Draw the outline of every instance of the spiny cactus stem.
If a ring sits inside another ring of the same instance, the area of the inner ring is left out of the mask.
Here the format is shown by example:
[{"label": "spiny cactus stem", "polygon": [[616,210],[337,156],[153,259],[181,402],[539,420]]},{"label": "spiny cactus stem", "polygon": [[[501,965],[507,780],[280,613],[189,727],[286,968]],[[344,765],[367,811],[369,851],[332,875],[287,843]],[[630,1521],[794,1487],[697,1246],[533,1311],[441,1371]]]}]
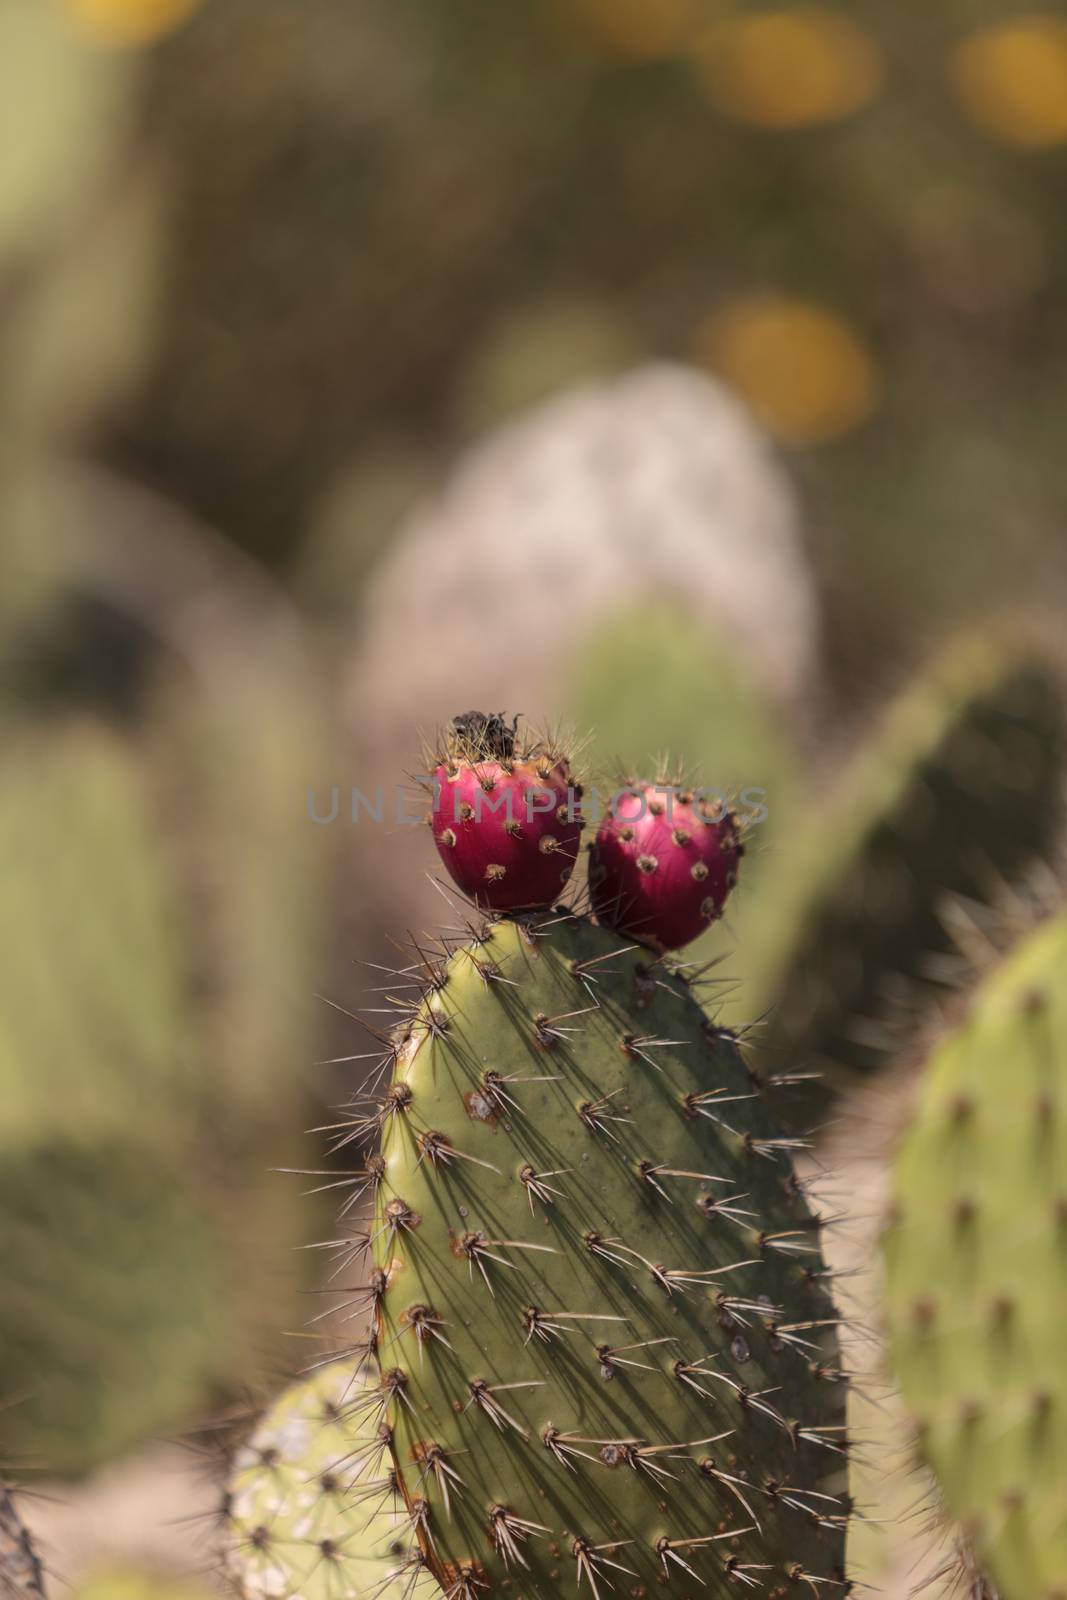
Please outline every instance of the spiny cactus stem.
[{"label": "spiny cactus stem", "polygon": [[[825,1315],[816,1228],[804,1216],[803,1188],[789,1181],[788,1162],[800,1141],[784,1139],[771,1127],[733,1035],[712,1026],[668,967],[660,987],[639,951],[570,913],[499,920],[450,961],[447,981],[413,1019],[407,1006],[393,1077],[408,1097],[405,1110],[378,1123],[388,1180],[379,1186],[373,1248],[386,1282],[374,1309],[382,1330],[379,1359],[398,1466],[415,1459],[425,1490],[413,1513],[426,1555],[446,1594],[479,1594],[524,1565],[532,1595],[542,1595],[556,1546],[574,1557],[569,1592],[612,1581],[611,1561],[647,1579],[688,1568],[717,1589],[752,1583],[760,1563],[734,1547],[757,1534],[776,1555],[767,1570],[829,1573],[838,1563],[820,1559],[842,1530],[817,1524],[818,1500],[787,1508],[798,1520],[792,1531],[774,1529],[707,1527],[685,1463],[729,1433],[731,1455],[700,1476],[741,1506],[764,1490],[737,1484],[797,1481],[822,1494],[823,1469],[812,1458],[847,1448],[820,1373],[831,1372],[835,1318]],[[528,1500],[521,1453],[531,1447],[558,1472],[555,1491],[573,1511],[551,1514]],[[448,1475],[426,1464],[426,1434],[446,1455],[464,1454],[462,1509],[441,1488]],[[611,1477],[619,1538],[598,1507],[585,1475],[594,1466]],[[626,1492],[619,1471],[665,1496],[662,1511]],[[654,1127],[664,1142],[653,1154],[634,1146]],[[395,1369],[407,1336],[415,1340],[418,1360]],[[525,1216],[551,1230],[544,1243],[526,1236]],[[591,1003],[577,1008],[562,998],[578,981]],[[649,1387],[640,1417],[629,1412],[635,1384]],[[725,1287],[740,1273],[754,1278],[747,1292]],[[687,1332],[706,1328],[695,1361]],[[534,1051],[551,1053],[551,1070],[537,1070]],[[485,977],[485,968],[508,974],[505,986]],[[466,1284],[490,1291],[474,1305]],[[836,1515],[842,1502],[828,1495],[827,1515]],[[610,1298],[589,1297],[591,1280]],[[671,1006],[669,1027],[656,1013]]]}]

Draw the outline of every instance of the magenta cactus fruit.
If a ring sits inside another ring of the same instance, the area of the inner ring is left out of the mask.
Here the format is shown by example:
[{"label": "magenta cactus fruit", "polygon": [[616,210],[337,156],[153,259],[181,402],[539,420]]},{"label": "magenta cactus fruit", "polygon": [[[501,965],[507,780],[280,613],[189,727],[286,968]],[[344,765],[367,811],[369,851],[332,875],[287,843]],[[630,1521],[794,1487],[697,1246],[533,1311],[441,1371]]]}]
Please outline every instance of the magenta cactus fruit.
[{"label": "magenta cactus fruit", "polygon": [[502,714],[467,713],[454,719],[443,749],[435,759],[433,799],[430,821],[439,854],[454,882],[481,907],[502,911],[544,907],[553,904],[573,873],[583,825],[580,787],[572,781],[568,759],[551,740],[519,736],[517,716],[509,726]]},{"label": "magenta cactus fruit", "polygon": [[602,922],[661,951],[677,949],[693,940],[722,915],[724,905],[735,883],[743,848],[735,818],[718,797],[702,798],[673,784],[634,782],[616,794],[591,847],[590,882],[593,910]]}]

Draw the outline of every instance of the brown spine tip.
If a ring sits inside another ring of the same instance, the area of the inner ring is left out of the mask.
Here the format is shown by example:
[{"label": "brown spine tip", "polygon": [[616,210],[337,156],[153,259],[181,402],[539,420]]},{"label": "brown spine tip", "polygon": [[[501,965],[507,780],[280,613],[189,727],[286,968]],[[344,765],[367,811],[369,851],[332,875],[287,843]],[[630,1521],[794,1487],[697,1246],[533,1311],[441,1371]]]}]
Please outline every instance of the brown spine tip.
[{"label": "brown spine tip", "polygon": [[419,1226],[422,1219],[420,1214],[408,1205],[406,1201],[398,1197],[389,1201],[385,1208],[385,1217],[388,1223],[395,1229],[413,1230]]},{"label": "brown spine tip", "polygon": [[972,1097],[966,1094],[959,1094],[951,1101],[948,1109],[950,1118],[956,1125],[961,1125],[967,1122],[973,1115],[975,1108],[975,1103]]},{"label": "brown spine tip", "polygon": [[386,1094],[386,1098],[392,1108],[396,1110],[406,1110],[412,1103],[414,1099],[414,1094],[409,1084],[405,1081],[401,1081],[392,1085]]},{"label": "brown spine tip", "polygon": [[996,1296],[990,1304],[990,1317],[995,1326],[1004,1328],[1014,1320],[1016,1307],[1013,1299],[1008,1295],[1003,1293]]},{"label": "brown spine tip", "polygon": [[401,1316],[401,1323],[409,1327],[421,1341],[427,1341],[431,1336],[433,1324],[440,1320],[432,1308],[425,1304],[419,1303],[409,1307]]},{"label": "brown spine tip", "polygon": [[1049,999],[1047,992],[1038,988],[1029,989],[1020,999],[1019,1008],[1024,1015],[1037,1015],[1046,1009]]},{"label": "brown spine tip", "polygon": [[931,1298],[926,1297],[915,1301],[911,1308],[911,1319],[916,1328],[922,1331],[926,1331],[930,1329],[937,1319],[937,1305]]},{"label": "brown spine tip", "polygon": [[534,1018],[534,1039],[537,1046],[543,1049],[553,1049],[558,1041],[558,1037],[551,1028],[551,1019],[544,1013],[538,1013]]}]

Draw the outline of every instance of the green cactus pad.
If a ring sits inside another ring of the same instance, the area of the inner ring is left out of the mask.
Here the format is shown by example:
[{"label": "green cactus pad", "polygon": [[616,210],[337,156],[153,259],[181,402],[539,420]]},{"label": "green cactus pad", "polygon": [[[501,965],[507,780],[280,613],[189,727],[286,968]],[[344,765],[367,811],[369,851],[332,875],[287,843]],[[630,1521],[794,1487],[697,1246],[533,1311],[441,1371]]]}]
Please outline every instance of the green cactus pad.
[{"label": "green cactus pad", "polygon": [[0,1481],[0,1595],[6,1600],[41,1600],[45,1593],[43,1569],[32,1539],[22,1520],[10,1490]]},{"label": "green cactus pad", "polygon": [[[696,762],[704,782],[728,795],[749,818],[766,802],[772,821],[789,817],[796,780],[796,759],[780,721],[735,645],[680,607],[659,601],[628,608],[594,631],[574,656],[571,675],[571,720],[578,729],[590,728],[588,760],[617,776],[618,763],[644,777],[653,777],[657,756]],[[738,800],[743,790],[751,791],[748,799]]]},{"label": "green cactus pad", "polygon": [[893,1215],[885,1237],[888,1326],[893,1367],[916,1425],[920,1452],[934,1470],[949,1514],[958,1522],[981,1564],[1007,1600],[1062,1600],[1067,1591],[1067,1373],[1064,1336],[1067,1271],[1067,915],[1035,932],[980,991],[966,1021],[936,1051],[922,1089],[918,1113],[895,1162]]},{"label": "green cactus pad", "polygon": [[227,1274],[218,1237],[188,1190],[186,1178],[157,1149],[134,1149],[128,1144],[45,1141],[35,1146],[0,1147],[0,1232],[3,1242],[3,1292],[0,1296],[0,1392],[23,1399],[0,1412],[0,1458],[13,1452],[39,1458],[53,1472],[75,1472],[121,1453],[151,1433],[181,1425],[236,1362],[239,1345],[225,1288]]},{"label": "green cactus pad", "polygon": [[944,898],[952,893],[983,901],[1050,848],[1061,821],[1065,744],[1062,701],[1056,675],[1039,656],[996,639],[967,637],[955,645],[894,704],[875,743],[863,751],[829,806],[813,806],[782,853],[779,877],[769,875],[731,973],[747,983],[743,992],[756,1013],[769,1012],[764,1040],[769,1060],[790,1059],[822,1074],[821,1087],[807,1082],[780,1114],[807,1124],[831,1091],[884,1062],[887,989],[894,981],[918,979],[932,955],[950,945],[942,917]]},{"label": "green cactus pad", "polygon": [[843,1385],[838,1380],[834,1311],[822,1275],[818,1232],[761,1096],[732,1037],[715,1030],[676,971],[580,917],[553,913],[491,925],[478,941],[451,954],[398,1046],[392,1085],[351,1134],[382,1126],[382,1156],[369,1301],[375,1308],[381,1384],[361,1401],[364,1427],[391,1426],[396,1469],[429,1565],[448,1593],[469,1600],[487,1588],[531,1597],[644,1592],[665,1582],[677,1594],[733,1595],[749,1581],[780,1598],[807,1582],[819,1594],[844,1588]]},{"label": "green cactus pad", "polygon": [[431,1600],[437,1588],[428,1574],[416,1572],[413,1590],[407,1582],[414,1541],[409,1522],[388,1484],[383,1491],[375,1482],[386,1448],[358,1419],[360,1399],[373,1379],[333,1362],[288,1388],[266,1413],[236,1461],[227,1497],[226,1567],[244,1600],[414,1600]]},{"label": "green cactus pad", "polygon": [[[309,857],[314,829],[294,830],[277,772],[306,770],[306,727],[275,696],[270,703],[300,734],[269,739],[261,701],[205,711],[204,700],[176,681],[158,701],[152,720],[155,758],[91,718],[12,728],[0,777],[0,924],[6,956],[0,971],[0,1190],[7,1208],[0,1247],[12,1292],[0,1293],[0,1395],[26,1393],[26,1402],[0,1413],[0,1454],[39,1456],[50,1468],[76,1473],[166,1427],[189,1421],[223,1385],[241,1389],[279,1359],[264,1331],[290,1326],[297,1312],[298,1257],[286,1251],[304,1220],[273,1168],[299,1163],[298,1128],[307,1124],[301,1063],[316,1055],[311,974],[319,953],[315,892],[322,866]],[[51,1231],[79,1241],[66,1272],[49,1275],[41,1247]],[[135,1260],[127,1305],[115,1283]]]},{"label": "green cactus pad", "polygon": [[86,721],[9,737],[0,782],[0,878],[4,883],[1,930],[6,956],[0,971],[0,1137],[12,1140],[23,1130],[31,1139],[43,1128],[127,1128],[132,1085],[139,1092],[138,1128],[167,1126],[187,1108],[193,1093],[195,1062],[184,1000],[183,958],[175,932],[176,904],[152,827],[142,778],[133,749],[101,725]]}]

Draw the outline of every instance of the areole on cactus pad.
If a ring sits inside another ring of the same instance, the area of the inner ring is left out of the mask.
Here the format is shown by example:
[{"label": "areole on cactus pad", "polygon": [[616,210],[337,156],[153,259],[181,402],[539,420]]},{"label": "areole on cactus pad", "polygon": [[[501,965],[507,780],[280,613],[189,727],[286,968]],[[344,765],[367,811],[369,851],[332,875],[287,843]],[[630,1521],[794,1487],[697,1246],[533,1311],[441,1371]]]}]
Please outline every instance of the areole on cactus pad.
[{"label": "areole on cactus pad", "polygon": [[433,798],[430,821],[439,855],[456,885],[481,907],[502,910],[549,906],[559,896],[573,872],[583,825],[580,809],[581,790],[572,780],[569,761],[555,742],[538,736],[518,736],[518,717],[509,726],[502,714],[467,713],[455,719],[442,747],[433,757]]}]

